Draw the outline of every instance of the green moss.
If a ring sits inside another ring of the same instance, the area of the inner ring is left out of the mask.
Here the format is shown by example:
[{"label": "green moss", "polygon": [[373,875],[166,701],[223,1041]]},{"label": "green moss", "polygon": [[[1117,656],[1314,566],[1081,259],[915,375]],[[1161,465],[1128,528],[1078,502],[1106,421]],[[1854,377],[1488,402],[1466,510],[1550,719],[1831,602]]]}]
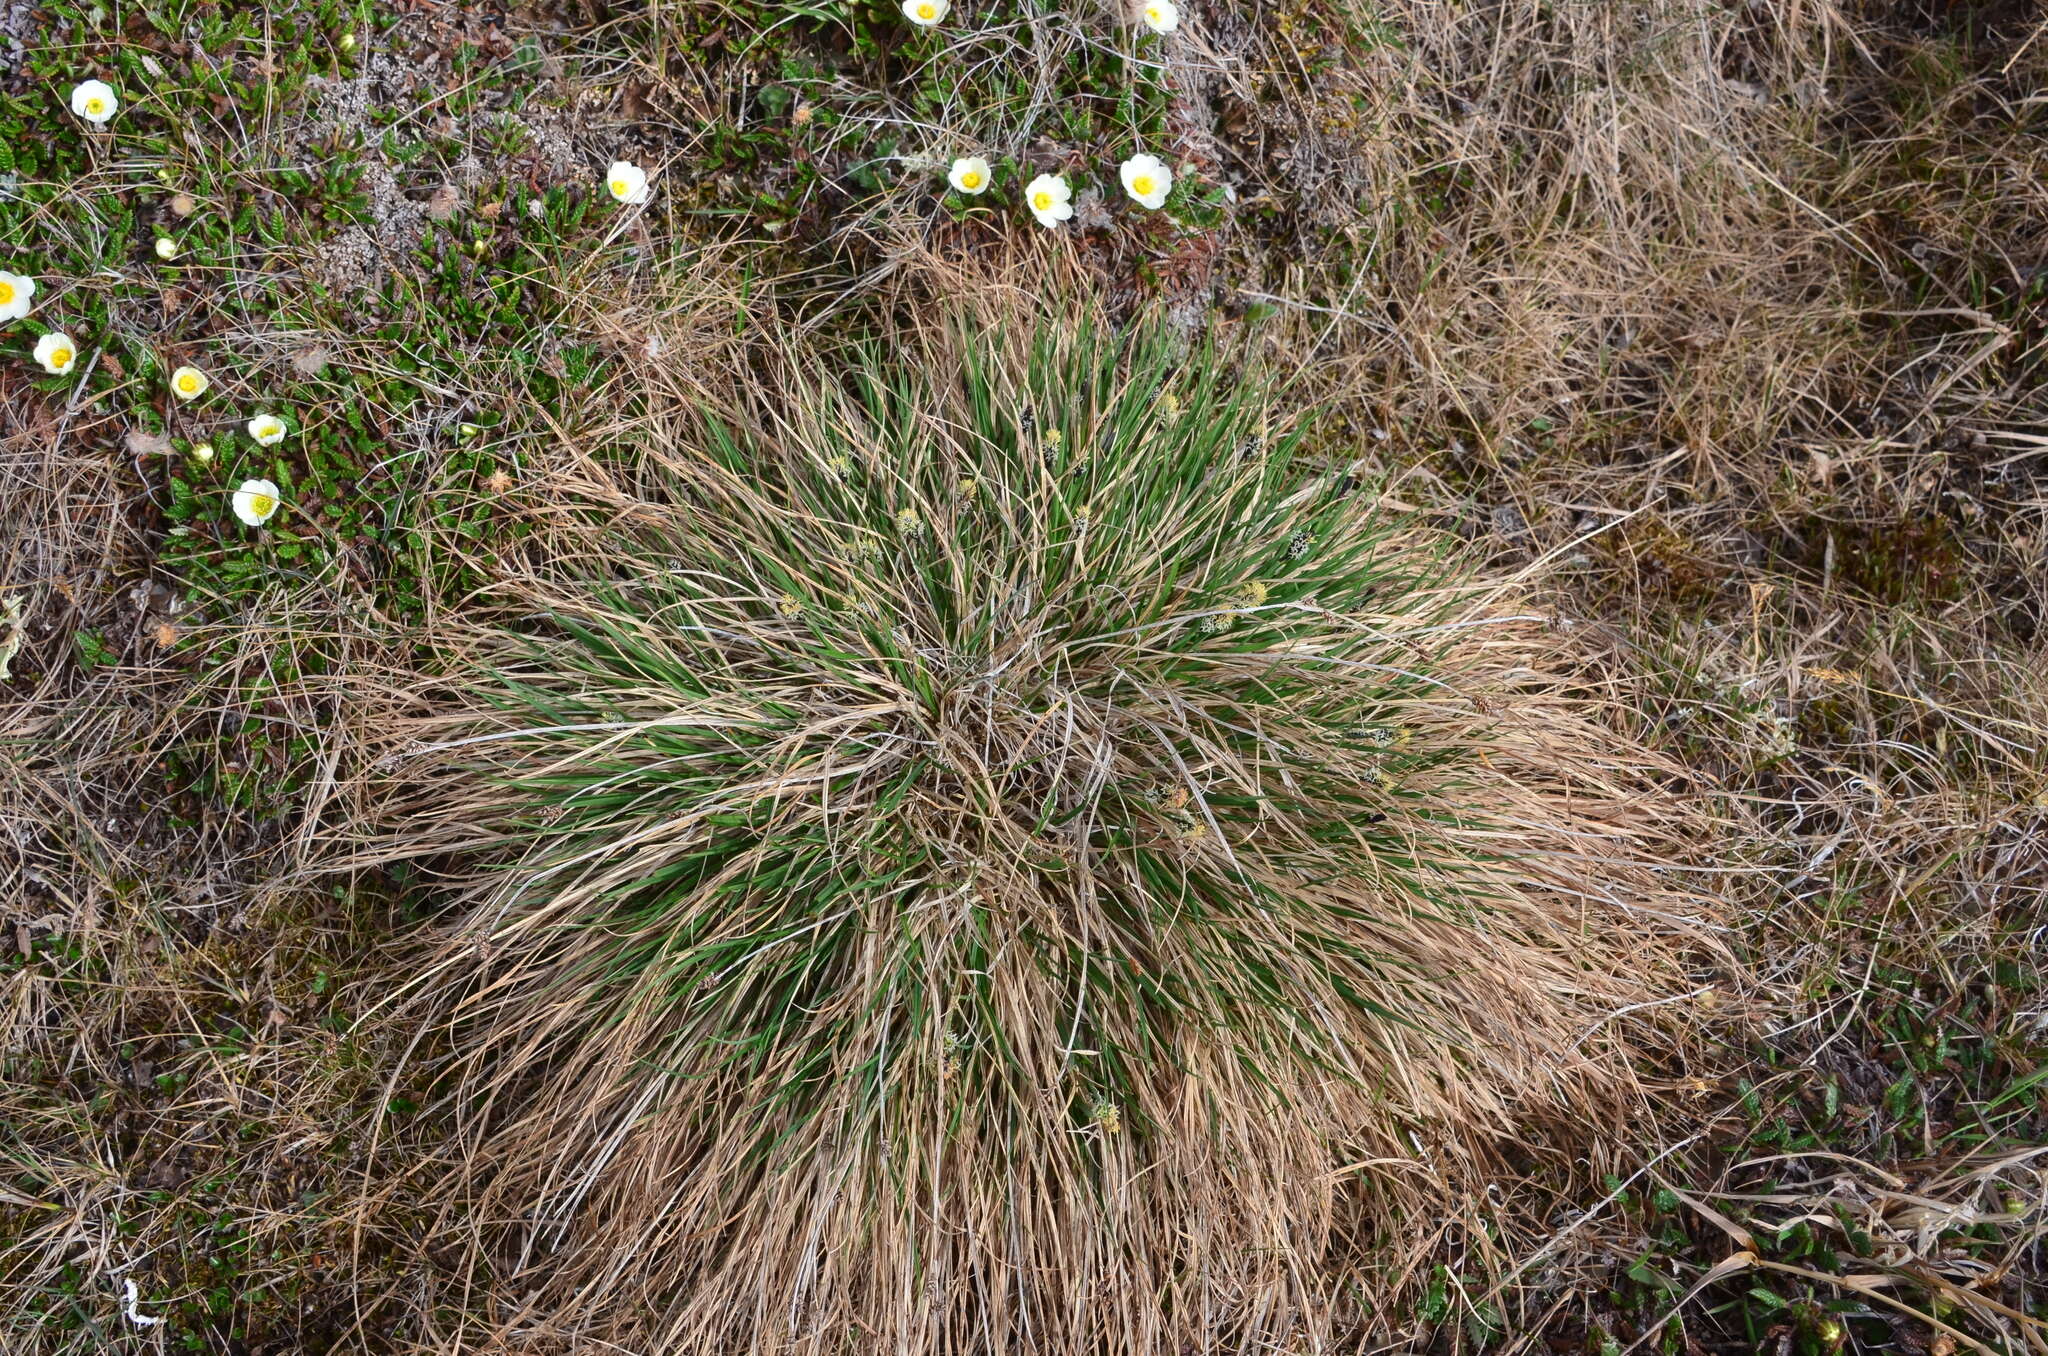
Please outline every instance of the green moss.
[{"label": "green moss", "polygon": [[1809,575],[1824,576],[1871,599],[1889,605],[1950,602],[1961,597],[1970,584],[1968,562],[1957,533],[1945,517],[1915,515],[1872,524],[1810,519],[1798,525],[1790,536],[1792,557]]}]

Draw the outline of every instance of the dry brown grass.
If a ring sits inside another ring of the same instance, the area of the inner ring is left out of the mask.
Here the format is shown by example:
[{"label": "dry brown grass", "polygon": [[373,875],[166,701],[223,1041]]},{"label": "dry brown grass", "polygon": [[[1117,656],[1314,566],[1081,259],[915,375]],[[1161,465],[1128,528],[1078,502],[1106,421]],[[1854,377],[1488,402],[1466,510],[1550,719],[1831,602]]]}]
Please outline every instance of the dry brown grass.
[{"label": "dry brown grass", "polygon": [[[357,1133],[390,1058],[336,1021],[339,986],[374,946],[382,907],[345,890],[314,898],[283,884],[332,784],[315,775],[304,817],[281,818],[267,796],[239,803],[201,784],[239,774],[295,736],[327,731],[333,705],[275,667],[313,632],[344,663],[374,642],[315,591],[273,588],[250,620],[186,606],[141,574],[151,543],[130,469],[144,454],[109,439],[105,417],[82,410],[60,428],[10,426],[0,447],[0,565],[25,614],[23,643],[0,720],[0,875],[6,879],[6,968],[0,975],[0,1154],[7,1246],[0,1250],[0,1309],[10,1350],[121,1349],[163,1336],[124,1315],[124,1282],[140,1280],[143,1319],[163,1318],[166,1300],[202,1296],[224,1276],[246,1293],[274,1296],[306,1335],[343,1329],[361,1295],[374,1310],[387,1220],[336,1175],[364,1165]],[[345,744],[328,738],[318,766],[347,765]],[[105,646],[99,662],[80,661],[81,632]],[[380,1177],[371,1195],[403,1180],[403,1167]]]},{"label": "dry brown grass", "polygon": [[[1391,5],[1385,17],[1406,38],[1279,100],[1296,146],[1245,164],[1244,171],[1305,221],[1287,240],[1247,240],[1239,295],[1273,296],[1300,321],[1275,340],[1322,377],[1332,408],[1326,436],[1405,476],[1409,494],[1483,535],[1506,523],[1509,549],[1552,546],[1631,512],[1671,529],[1681,558],[1612,580],[1612,593],[1656,611],[1674,573],[1720,584],[1782,552],[1810,556],[1817,577],[1829,526],[1843,539],[1941,518],[1984,551],[1973,572],[1997,582],[2033,636],[2048,575],[2040,486],[2041,295],[2048,202],[2037,96],[2043,55],[2016,11],[1971,46],[1958,10],[1951,29],[1877,6],[1509,5]],[[1243,33],[1246,99],[1284,41]]]}]

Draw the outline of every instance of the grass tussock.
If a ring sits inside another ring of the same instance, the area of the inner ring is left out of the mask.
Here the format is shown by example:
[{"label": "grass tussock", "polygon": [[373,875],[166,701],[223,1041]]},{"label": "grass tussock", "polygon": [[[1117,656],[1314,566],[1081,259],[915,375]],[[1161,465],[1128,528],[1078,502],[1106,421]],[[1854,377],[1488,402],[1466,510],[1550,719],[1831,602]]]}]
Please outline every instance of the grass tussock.
[{"label": "grass tussock", "polygon": [[455,680],[414,687],[385,724],[388,834],[366,854],[436,862],[463,902],[410,996],[450,1029],[474,1219],[523,1221],[477,1242],[562,1312],[677,1349],[1177,1350],[1322,1335],[1354,1319],[1338,1259],[1427,1203],[1403,1181],[1420,1158],[1486,1159],[1517,1125],[1624,1119],[1643,1110],[1627,1059],[1706,931],[1659,870],[1702,825],[1657,786],[1667,769],[1618,734],[1561,636],[1341,475],[1302,473],[1291,408],[1221,354],[1095,320],[1039,328],[999,307],[926,321],[889,346],[824,360],[791,344],[706,409],[703,373],[643,342],[637,417],[596,430],[572,473],[588,507],[551,525],[555,549],[443,617],[432,638]]}]

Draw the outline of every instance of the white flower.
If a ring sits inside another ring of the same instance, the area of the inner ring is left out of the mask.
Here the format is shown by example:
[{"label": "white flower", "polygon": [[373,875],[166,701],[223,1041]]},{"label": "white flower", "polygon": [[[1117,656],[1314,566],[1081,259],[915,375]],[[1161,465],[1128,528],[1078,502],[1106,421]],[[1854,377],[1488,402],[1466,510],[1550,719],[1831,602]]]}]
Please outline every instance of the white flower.
[{"label": "white flower", "polygon": [[1162,206],[1171,190],[1172,182],[1171,171],[1158,158],[1148,154],[1137,154],[1121,163],[1120,170],[1121,180],[1129,195],[1144,207],[1155,210]]},{"label": "white flower", "polygon": [[274,483],[266,479],[252,479],[243,482],[233,495],[232,503],[235,514],[244,524],[259,528],[272,518],[280,506],[280,491]]},{"label": "white flower", "polygon": [[17,320],[28,314],[36,287],[35,281],[31,278],[0,271],[0,322]]},{"label": "white flower", "polygon": [[950,8],[950,0],[903,0],[902,11],[911,22],[919,26],[930,27],[936,25],[944,19]]},{"label": "white flower", "polygon": [[76,343],[70,336],[61,332],[52,332],[42,336],[34,345],[33,356],[52,375],[63,375],[71,371],[76,362]]},{"label": "white flower", "polygon": [[612,196],[621,203],[635,205],[646,203],[651,195],[646,172],[633,162],[621,160],[612,163],[607,170],[606,185]]},{"label": "white flower", "polygon": [[211,380],[205,374],[195,367],[187,365],[177,368],[171,375],[170,382],[173,393],[180,401],[190,401],[196,399],[208,389]]},{"label": "white flower", "polygon": [[1074,212],[1071,202],[1072,190],[1063,177],[1041,173],[1026,187],[1026,202],[1041,225],[1051,228],[1072,217]]},{"label": "white flower", "polygon": [[275,415],[264,413],[251,418],[246,425],[248,433],[259,445],[270,446],[282,441],[288,431],[287,426],[284,421]]},{"label": "white flower", "polygon": [[170,236],[158,236],[155,241],[154,247],[156,255],[160,260],[167,261],[173,260],[179,252],[178,242]]},{"label": "white flower", "polygon": [[93,124],[105,124],[118,109],[118,99],[112,87],[97,79],[81,82],[71,91],[70,106],[75,115]]},{"label": "white flower", "polygon": [[1141,19],[1146,27],[1158,34],[1169,34],[1175,30],[1179,21],[1179,12],[1172,0],[1146,0],[1140,11]]},{"label": "white flower", "polygon": [[209,463],[215,458],[215,450],[211,442],[201,442],[191,447],[190,454],[193,459],[202,464]]},{"label": "white flower", "polygon": [[951,165],[947,179],[954,189],[964,194],[978,195],[986,191],[992,179],[992,169],[987,159],[977,156],[956,158]]}]

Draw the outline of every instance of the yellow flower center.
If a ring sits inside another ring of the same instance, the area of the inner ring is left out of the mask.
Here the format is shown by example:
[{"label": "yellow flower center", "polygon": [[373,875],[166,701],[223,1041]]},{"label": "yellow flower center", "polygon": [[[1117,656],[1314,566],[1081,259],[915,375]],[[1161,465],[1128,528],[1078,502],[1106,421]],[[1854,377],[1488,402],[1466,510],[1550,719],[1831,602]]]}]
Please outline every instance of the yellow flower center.
[{"label": "yellow flower center", "polygon": [[278,432],[278,426],[273,422],[265,422],[258,425],[257,432],[258,438],[270,438]]},{"label": "yellow flower center", "polygon": [[61,369],[69,366],[73,360],[74,354],[72,349],[60,346],[52,349],[50,353],[50,362],[52,366]]},{"label": "yellow flower center", "polygon": [[1154,189],[1154,181],[1150,176],[1144,175],[1135,176],[1132,182],[1133,192],[1140,197],[1152,195]]},{"label": "yellow flower center", "polygon": [[930,2],[920,4],[917,8],[918,17],[925,20],[930,21],[936,19],[936,6]]},{"label": "yellow flower center", "polygon": [[181,391],[189,393],[196,393],[200,386],[201,378],[195,373],[185,373],[178,378],[178,386]]},{"label": "yellow flower center", "polygon": [[260,493],[254,493],[250,496],[249,505],[252,515],[259,517],[268,517],[274,512],[277,502],[275,498],[269,495]]},{"label": "yellow flower center", "polygon": [[624,179],[614,178],[610,183],[610,188],[614,195],[623,198],[629,193],[629,186]]},{"label": "yellow flower center", "polygon": [[86,109],[89,114],[98,114],[104,111],[105,105],[102,99],[94,97],[86,100]]},{"label": "yellow flower center", "polygon": [[12,303],[16,294],[16,288],[12,282],[0,280],[0,304]]},{"label": "yellow flower center", "polygon": [[978,171],[968,170],[961,175],[961,183],[964,189],[971,191],[979,187],[982,181],[982,176]]},{"label": "yellow flower center", "polygon": [[1034,208],[1040,211],[1049,210],[1053,204],[1053,198],[1049,192],[1042,190],[1033,196],[1032,201]]}]

